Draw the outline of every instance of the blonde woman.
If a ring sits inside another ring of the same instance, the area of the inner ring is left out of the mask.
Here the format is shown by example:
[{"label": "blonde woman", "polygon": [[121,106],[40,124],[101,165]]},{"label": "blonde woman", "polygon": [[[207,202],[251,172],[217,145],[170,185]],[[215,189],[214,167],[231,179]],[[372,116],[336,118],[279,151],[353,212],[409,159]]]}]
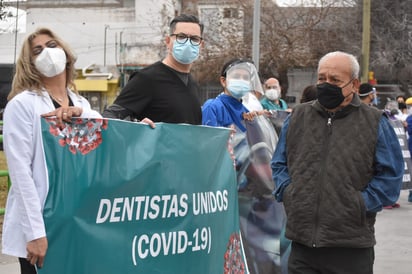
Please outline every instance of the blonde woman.
[{"label": "blonde woman", "polygon": [[40,122],[42,117],[56,116],[58,124],[64,121],[70,121],[72,117],[101,118],[100,114],[92,109],[86,99],[78,94],[74,82],[75,72],[74,65],[76,58],[68,46],[49,29],[41,28],[28,36],[24,42],[16,66],[16,70],[4,115],[4,149],[6,156],[12,184],[8,196],[3,229],[2,252],[19,258],[22,274],[37,273],[36,268],[42,267],[48,244],[42,212],[48,190],[48,180],[44,154],[42,147]]}]

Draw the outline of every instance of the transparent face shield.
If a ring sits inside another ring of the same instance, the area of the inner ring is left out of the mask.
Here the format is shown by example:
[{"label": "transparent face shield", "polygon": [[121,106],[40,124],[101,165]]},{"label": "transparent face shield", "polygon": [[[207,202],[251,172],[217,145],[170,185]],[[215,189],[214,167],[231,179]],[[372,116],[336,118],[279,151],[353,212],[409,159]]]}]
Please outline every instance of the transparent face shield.
[{"label": "transparent face shield", "polygon": [[256,68],[252,63],[248,62],[241,62],[239,63],[235,63],[229,66],[227,70],[226,71],[226,79],[229,83],[231,79],[232,80],[240,80],[249,81],[250,85],[251,91],[260,92],[258,93],[264,94],[263,90]]}]

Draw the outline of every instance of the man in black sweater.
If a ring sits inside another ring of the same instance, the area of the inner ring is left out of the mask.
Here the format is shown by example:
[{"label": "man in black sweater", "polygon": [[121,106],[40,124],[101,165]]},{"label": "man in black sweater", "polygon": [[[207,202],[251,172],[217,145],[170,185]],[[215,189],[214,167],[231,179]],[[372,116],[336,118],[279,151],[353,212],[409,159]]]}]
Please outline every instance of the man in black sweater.
[{"label": "man in black sweater", "polygon": [[190,70],[193,62],[198,58],[200,49],[203,45],[202,32],[203,34],[203,26],[195,16],[182,14],[174,18],[170,24],[170,34],[166,36],[165,40],[167,47],[167,56],[162,60],[134,73],[112,105],[103,111],[103,116],[107,118],[140,120],[149,124],[154,128],[154,122],[201,124],[201,105],[198,96],[198,86],[190,74]]}]

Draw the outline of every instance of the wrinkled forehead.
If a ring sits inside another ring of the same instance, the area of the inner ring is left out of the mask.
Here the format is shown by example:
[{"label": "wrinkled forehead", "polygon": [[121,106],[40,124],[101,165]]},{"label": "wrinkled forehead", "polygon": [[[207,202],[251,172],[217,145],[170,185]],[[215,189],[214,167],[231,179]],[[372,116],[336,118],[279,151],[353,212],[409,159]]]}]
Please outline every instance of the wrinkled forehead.
[{"label": "wrinkled forehead", "polygon": [[318,70],[318,75],[325,76],[338,77],[336,78],[349,77],[349,78],[352,76],[350,60],[344,56],[331,56],[327,58],[326,58],[319,63]]}]

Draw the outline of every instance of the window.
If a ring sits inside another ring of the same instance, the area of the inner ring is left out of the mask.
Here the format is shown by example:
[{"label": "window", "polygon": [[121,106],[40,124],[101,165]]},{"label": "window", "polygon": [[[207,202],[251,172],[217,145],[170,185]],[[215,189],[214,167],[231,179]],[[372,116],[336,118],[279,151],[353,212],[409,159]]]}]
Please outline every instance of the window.
[{"label": "window", "polygon": [[223,13],[223,18],[239,18],[239,10],[235,8],[224,8]]}]

